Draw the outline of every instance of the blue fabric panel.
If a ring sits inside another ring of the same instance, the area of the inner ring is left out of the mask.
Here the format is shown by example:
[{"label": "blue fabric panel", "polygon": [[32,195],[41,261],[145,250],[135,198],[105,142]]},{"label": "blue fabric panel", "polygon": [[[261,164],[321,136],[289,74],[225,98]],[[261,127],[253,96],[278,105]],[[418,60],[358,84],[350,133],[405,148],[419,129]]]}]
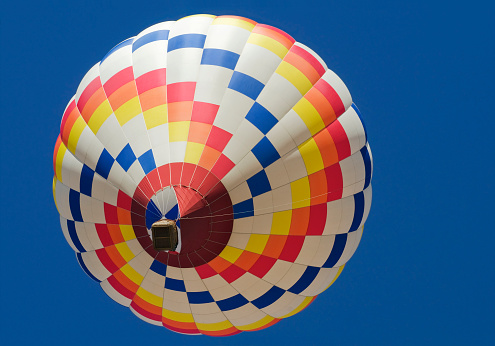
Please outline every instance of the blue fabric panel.
[{"label": "blue fabric panel", "polygon": [[253,197],[255,197],[271,190],[271,187],[268,179],[266,174],[264,170],[262,170],[247,180],[248,185],[250,190]]},{"label": "blue fabric panel", "polygon": [[185,292],[186,292],[186,287],[185,289],[184,281],[171,278],[167,277],[165,280],[165,288],[176,291]]},{"label": "blue fabric panel", "polygon": [[364,129],[366,141],[367,143],[367,132],[365,124],[363,120],[363,119],[362,115],[357,106],[353,103],[352,103],[351,107],[355,110],[358,116],[361,121],[362,125]]},{"label": "blue fabric panel", "polygon": [[159,261],[155,260],[154,260],[150,268],[154,272],[163,276],[166,276],[167,266]]},{"label": "blue fabric panel", "polygon": [[83,166],[80,177],[80,192],[88,196],[91,196],[93,180],[94,176],[94,171],[87,166],[88,165],[83,165]]},{"label": "blue fabric panel", "polygon": [[147,174],[152,171],[156,168],[156,166],[154,158],[152,151],[152,149],[150,149],[139,157],[139,161],[145,173],[146,174]]},{"label": "blue fabric panel", "polygon": [[286,291],[276,286],[273,286],[270,290],[258,298],[253,301],[252,302],[253,305],[260,309],[264,308],[270,305],[280,298]]},{"label": "blue fabric panel", "polygon": [[115,160],[114,159],[105,148],[103,151],[100,156],[95,170],[99,175],[106,179],[108,178],[108,175],[110,171]]},{"label": "blue fabric panel", "polygon": [[363,160],[365,168],[365,181],[363,189],[366,189],[369,185],[371,181],[372,167],[371,158],[367,147],[365,146],[360,150]]},{"label": "blue fabric panel", "polygon": [[71,220],[67,220],[67,225],[69,233],[69,235],[73,243],[79,252],[83,252],[87,251],[85,249],[78,238],[75,225],[75,222]]},{"label": "blue fabric panel", "polygon": [[301,277],[288,291],[295,294],[298,294],[305,290],[314,280],[318,274],[320,270],[320,268],[316,267],[308,266],[305,271]]},{"label": "blue fabric panel", "polygon": [[190,304],[200,304],[212,302],[214,301],[212,297],[208,291],[203,291],[201,292],[187,292],[188,299]]},{"label": "blue fabric panel", "polygon": [[162,40],[167,40],[169,35],[169,30],[156,30],[158,31],[151,32],[142,36],[142,37],[137,40],[133,42],[132,50],[133,52],[135,51],[144,45],[155,41]]},{"label": "blue fabric panel", "polygon": [[204,49],[201,62],[202,65],[212,65],[224,67],[233,70],[235,67],[239,58],[239,54],[230,51],[219,49]]},{"label": "blue fabric panel", "polygon": [[262,132],[266,135],[268,132],[278,121],[272,114],[261,105],[259,103],[255,102],[251,108],[245,118],[254,125]]},{"label": "blue fabric panel", "polygon": [[223,300],[217,301],[217,304],[222,311],[226,311],[235,309],[244,305],[248,303],[249,301],[243,296],[241,294],[237,294],[237,295],[231,297]]},{"label": "blue fabric panel", "polygon": [[178,204],[176,204],[173,208],[168,211],[165,216],[167,219],[174,220],[179,218],[179,213]]},{"label": "blue fabric panel", "polygon": [[242,218],[252,216],[254,216],[254,207],[252,198],[234,205],[233,208],[234,215],[234,219]]},{"label": "blue fabric panel", "polygon": [[168,48],[168,52],[178,49],[185,48],[203,48],[206,39],[206,35],[200,34],[183,34],[169,39]]},{"label": "blue fabric panel", "polygon": [[71,189],[69,193],[69,205],[73,219],[76,221],[83,222],[83,220],[80,207],[80,193],[76,191]]},{"label": "blue fabric panel", "polygon": [[332,268],[339,260],[344,250],[347,240],[347,233],[343,233],[345,234],[336,234],[334,244],[330,254],[327,260],[322,267],[325,268]]},{"label": "blue fabric panel", "polygon": [[102,282],[99,280],[94,276],[92,274],[87,267],[83,261],[81,253],[76,253],[76,257],[79,264],[85,273],[93,280],[97,282]]},{"label": "blue fabric panel", "polygon": [[361,192],[359,193],[354,195],[355,208],[353,220],[352,224],[349,230],[349,232],[353,232],[357,230],[362,220],[364,213],[365,201],[364,194],[365,193]]},{"label": "blue fabric panel", "polygon": [[267,137],[263,137],[259,143],[251,150],[255,156],[264,168],[268,167],[271,164],[280,158],[279,154]]},{"label": "blue fabric panel", "polygon": [[133,42],[133,38],[130,38],[120,43],[110,50],[103,58],[100,63],[100,64],[106,59],[113,53],[118,50],[128,45],[131,45]]},{"label": "blue fabric panel", "polygon": [[128,143],[121,151],[117,157],[116,160],[126,172],[127,172],[130,167],[132,164],[136,159],[136,157],[132,149]]},{"label": "blue fabric panel", "polygon": [[264,86],[262,83],[252,77],[237,71],[234,71],[228,87],[233,90],[237,91],[254,100],[257,98]]},{"label": "blue fabric panel", "polygon": [[151,229],[152,224],[162,218],[162,216],[161,212],[152,200],[150,200],[147,205],[146,210],[146,228]]}]

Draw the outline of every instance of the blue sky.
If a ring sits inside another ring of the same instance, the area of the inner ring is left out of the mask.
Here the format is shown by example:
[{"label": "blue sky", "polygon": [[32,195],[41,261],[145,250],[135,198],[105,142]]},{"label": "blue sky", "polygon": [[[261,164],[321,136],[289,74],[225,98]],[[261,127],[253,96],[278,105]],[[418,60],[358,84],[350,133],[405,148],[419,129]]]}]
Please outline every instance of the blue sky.
[{"label": "blue sky", "polygon": [[[2,120],[1,134],[2,228],[4,236],[1,243],[1,340],[8,344],[107,344],[168,343],[218,345],[306,344],[367,345],[467,344],[486,345],[495,343],[495,228],[493,224],[495,160],[492,132],[495,127],[495,23],[495,5],[488,1],[455,2],[431,1],[402,2],[394,1],[332,1],[289,3],[285,1],[142,1],[63,1],[41,2],[18,1],[1,5],[1,98]],[[235,14],[278,27],[316,51],[345,82],[364,116],[374,160],[373,204],[360,247],[339,279],[306,310],[263,331],[222,338],[183,336],[142,322],[127,309],[112,301],[79,267],[73,252],[63,237],[52,195],[52,154],[63,110],[85,73],[117,43],[158,22],[177,19],[193,13]]]}]

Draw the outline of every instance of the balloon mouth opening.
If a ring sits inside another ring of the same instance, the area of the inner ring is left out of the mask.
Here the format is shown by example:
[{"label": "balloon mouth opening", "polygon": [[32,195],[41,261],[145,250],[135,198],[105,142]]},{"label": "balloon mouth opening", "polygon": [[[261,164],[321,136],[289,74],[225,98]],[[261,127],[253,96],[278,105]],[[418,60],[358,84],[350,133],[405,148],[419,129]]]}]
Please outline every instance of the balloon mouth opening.
[{"label": "balloon mouth opening", "polygon": [[178,232],[176,222],[173,220],[166,219],[162,219],[158,221],[153,223],[151,227],[152,239],[153,246],[156,251],[175,251],[178,245]]}]

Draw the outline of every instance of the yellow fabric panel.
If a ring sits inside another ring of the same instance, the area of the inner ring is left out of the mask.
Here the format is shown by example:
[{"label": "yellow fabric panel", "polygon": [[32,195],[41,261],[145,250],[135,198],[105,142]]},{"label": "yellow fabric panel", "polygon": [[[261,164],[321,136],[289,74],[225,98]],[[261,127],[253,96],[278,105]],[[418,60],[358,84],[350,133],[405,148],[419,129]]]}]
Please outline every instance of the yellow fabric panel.
[{"label": "yellow fabric panel", "polygon": [[269,238],[269,235],[265,234],[252,234],[246,246],[245,250],[248,251],[259,254],[261,254],[263,251]]},{"label": "yellow fabric panel", "polygon": [[291,183],[292,203],[292,209],[310,206],[310,189],[309,180],[307,176],[302,178]]},{"label": "yellow fabric panel", "polygon": [[184,161],[188,163],[194,164],[198,164],[199,161],[202,153],[205,146],[204,144],[196,143],[192,142],[188,142],[187,144],[185,156]]},{"label": "yellow fabric panel", "polygon": [[135,257],[135,254],[133,254],[128,245],[124,242],[116,244],[115,245],[115,246],[119,252],[126,262],[128,262]]},{"label": "yellow fabric panel", "polygon": [[312,86],[312,84],[306,76],[298,69],[292,65],[285,61],[282,61],[275,72],[277,73],[286,79],[297,88],[302,95],[306,94],[306,92],[310,90]]},{"label": "yellow fabric panel", "polygon": [[278,56],[279,56],[282,60],[289,50],[286,47],[277,41],[269,37],[256,33],[252,33],[249,38],[247,42],[253,44],[257,45],[269,50]]},{"label": "yellow fabric panel", "polygon": [[167,123],[168,119],[167,109],[167,105],[161,105],[150,109],[143,112],[143,116],[148,130],[160,125]]},{"label": "yellow fabric panel", "polygon": [[114,112],[120,125],[122,126],[137,115],[141,113],[141,108],[138,96],[136,96],[125,103],[116,110]]},{"label": "yellow fabric panel", "polygon": [[190,123],[190,121],[180,121],[178,122],[173,122],[169,123],[169,142],[187,141]]},{"label": "yellow fabric panel", "polygon": [[226,246],[220,254],[219,256],[228,261],[232,263],[234,263],[239,257],[242,253],[244,251],[230,246]]},{"label": "yellow fabric panel", "polygon": [[277,212],[273,214],[273,218],[271,230],[271,234],[284,235],[288,235],[289,233],[291,222],[292,214],[292,210],[289,210],[285,211]]},{"label": "yellow fabric panel", "polygon": [[57,210],[59,213],[60,215],[60,211],[59,211],[56,199],[56,183],[57,179],[56,176],[54,176],[52,186],[52,190],[53,196],[56,206]]},{"label": "yellow fabric panel", "polygon": [[217,18],[213,21],[212,25],[227,25],[236,26],[244,29],[250,31],[252,31],[255,26],[255,25],[246,21],[240,19],[230,18]]},{"label": "yellow fabric panel", "polygon": [[320,151],[314,139],[311,138],[305,142],[298,147],[300,153],[305,163],[306,169],[309,175],[318,171],[324,169],[324,165],[323,160],[321,156]]},{"label": "yellow fabric panel", "polygon": [[196,321],[196,325],[199,330],[208,331],[218,331],[225,330],[234,326],[227,320],[225,320],[225,321],[213,323],[197,323]]},{"label": "yellow fabric panel", "polygon": [[134,231],[132,225],[119,225],[122,235],[125,241],[126,241],[137,238]]},{"label": "yellow fabric panel", "polygon": [[268,324],[274,320],[275,318],[272,317],[268,315],[265,316],[265,317],[261,319],[256,322],[247,325],[241,326],[235,326],[236,328],[240,330],[247,331],[257,329],[262,327]]},{"label": "yellow fabric panel", "polygon": [[138,296],[147,302],[156,306],[162,307],[163,303],[163,297],[160,297],[153,294],[149,292],[141,287],[139,287],[137,292],[136,293]]},{"label": "yellow fabric panel", "polygon": [[66,153],[67,149],[63,142],[62,141],[57,152],[55,168],[56,178],[60,181],[62,181],[62,169],[63,159]]},{"label": "yellow fabric panel", "polygon": [[314,107],[306,98],[302,98],[293,108],[294,110],[304,122],[313,136],[320,131],[325,127],[325,125],[319,113]]},{"label": "yellow fabric panel", "polygon": [[162,309],[162,316],[168,319],[180,322],[184,322],[193,323],[194,321],[192,314],[189,313],[185,313],[177,312],[165,309]]},{"label": "yellow fabric panel", "polygon": [[128,262],[126,265],[125,265],[120,269],[124,275],[125,274],[131,281],[133,281],[135,284],[140,285],[143,279],[143,276],[140,274],[133,268],[131,266]]},{"label": "yellow fabric panel", "polygon": [[306,297],[300,305],[295,309],[291,312],[281,317],[282,318],[286,318],[294,315],[301,311],[310,304],[313,298],[312,296],[308,296],[310,297]]},{"label": "yellow fabric panel", "polygon": [[102,125],[108,118],[113,112],[108,100],[105,99],[97,108],[89,120],[88,125],[91,130],[96,134]]},{"label": "yellow fabric panel", "polygon": [[71,129],[68,139],[67,148],[73,153],[75,153],[78,141],[82,132],[87,125],[82,117],[78,117],[75,122]]},{"label": "yellow fabric panel", "polygon": [[336,275],[332,281],[325,289],[325,290],[329,288],[337,279],[339,277],[345,266],[345,264],[341,266],[338,271]]}]

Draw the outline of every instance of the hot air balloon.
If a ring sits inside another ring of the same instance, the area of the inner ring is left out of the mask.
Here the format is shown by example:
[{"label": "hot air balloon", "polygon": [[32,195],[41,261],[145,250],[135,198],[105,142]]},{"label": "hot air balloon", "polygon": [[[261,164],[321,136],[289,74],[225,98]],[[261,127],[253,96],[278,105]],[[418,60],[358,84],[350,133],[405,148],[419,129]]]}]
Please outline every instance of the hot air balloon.
[{"label": "hot air balloon", "polygon": [[54,197],[60,216],[61,228],[81,267],[115,301],[127,307],[142,320],[180,333],[224,336],[266,328],[302,310],[335,281],[359,244],[371,202],[372,158],[361,116],[346,86],[315,52],[279,29],[237,16],[195,15],[178,20],[159,23],[120,43],[87,72],[65,110],[54,152]]}]

